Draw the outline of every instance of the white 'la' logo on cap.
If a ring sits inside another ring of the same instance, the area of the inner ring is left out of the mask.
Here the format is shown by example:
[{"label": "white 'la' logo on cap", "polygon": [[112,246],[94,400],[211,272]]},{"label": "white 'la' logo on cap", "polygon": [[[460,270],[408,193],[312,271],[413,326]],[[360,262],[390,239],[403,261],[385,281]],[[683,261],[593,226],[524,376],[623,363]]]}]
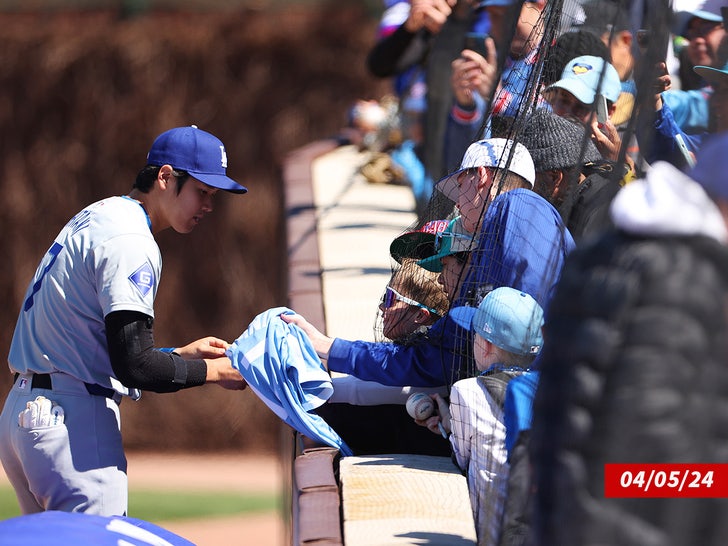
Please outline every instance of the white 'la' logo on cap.
[{"label": "white 'la' logo on cap", "polygon": [[222,146],[219,146],[221,153],[221,165],[223,168],[227,168],[227,157],[224,146],[220,145]]}]

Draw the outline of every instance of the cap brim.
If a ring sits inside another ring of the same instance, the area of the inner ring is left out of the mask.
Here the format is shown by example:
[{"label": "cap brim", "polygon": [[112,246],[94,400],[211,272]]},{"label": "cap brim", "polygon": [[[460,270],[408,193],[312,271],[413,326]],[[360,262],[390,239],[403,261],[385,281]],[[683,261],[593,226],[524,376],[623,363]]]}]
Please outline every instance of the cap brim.
[{"label": "cap brim", "polygon": [[224,175],[205,173],[196,173],[191,171],[187,171],[192,176],[198,180],[212,187],[233,193],[242,194],[248,192],[247,188],[239,184],[230,178]]},{"label": "cap brim", "polygon": [[469,331],[472,330],[473,319],[477,310],[477,307],[462,306],[449,309],[448,315],[457,325]]},{"label": "cap brim", "polygon": [[593,90],[577,79],[571,78],[560,80],[546,88],[545,92],[547,93],[557,88],[563,89],[569,92],[581,102],[590,105],[594,102],[595,94]]},{"label": "cap brim", "polygon": [[394,239],[390,245],[390,255],[398,262],[405,258],[410,258],[418,260],[430,257],[435,253],[434,243],[436,238],[433,234],[419,231],[417,232],[408,232]]},{"label": "cap brim", "polygon": [[706,81],[710,83],[719,83],[725,81],[728,77],[728,72],[723,70],[707,66],[694,66],[693,70]]},{"label": "cap brim", "polygon": [[440,179],[436,184],[435,188],[452,201],[457,202],[459,195],[457,180],[458,175],[468,169],[460,169]]},{"label": "cap brim", "polygon": [[431,272],[438,273],[442,271],[443,267],[441,261],[442,255],[438,254],[435,254],[431,256],[417,261],[417,265]]}]

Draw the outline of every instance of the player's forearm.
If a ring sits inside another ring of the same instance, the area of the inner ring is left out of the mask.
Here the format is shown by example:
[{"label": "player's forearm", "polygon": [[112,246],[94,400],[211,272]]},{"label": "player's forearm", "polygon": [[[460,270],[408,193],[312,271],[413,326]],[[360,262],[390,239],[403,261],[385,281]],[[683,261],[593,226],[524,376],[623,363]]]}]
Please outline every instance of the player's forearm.
[{"label": "player's forearm", "polygon": [[185,359],[175,353],[163,352],[154,348],[151,318],[139,313],[123,311],[110,314],[106,319],[107,341],[112,368],[117,379],[126,387],[162,393],[173,392],[186,388],[205,384],[208,364],[202,359]]}]

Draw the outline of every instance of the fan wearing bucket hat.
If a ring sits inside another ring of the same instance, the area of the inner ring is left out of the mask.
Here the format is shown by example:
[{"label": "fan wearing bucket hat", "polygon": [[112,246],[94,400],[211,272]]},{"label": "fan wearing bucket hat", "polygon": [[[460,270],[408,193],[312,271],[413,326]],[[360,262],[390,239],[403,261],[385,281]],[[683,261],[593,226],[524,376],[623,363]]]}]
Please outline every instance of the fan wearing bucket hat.
[{"label": "fan wearing bucket hat", "polygon": [[497,544],[500,532],[508,472],[502,397],[497,392],[504,390],[509,381],[527,371],[543,345],[542,329],[543,313],[541,306],[529,295],[508,287],[500,287],[488,293],[478,307],[456,307],[450,311],[451,318],[459,325],[472,333],[474,355],[480,376],[456,381],[451,389],[449,405],[440,395],[434,395],[438,408],[438,414],[418,423],[439,434],[441,427],[449,436],[454,459],[467,476],[469,489],[479,544]]},{"label": "fan wearing bucket hat", "polygon": [[[188,234],[213,208],[213,198],[219,190],[241,194],[247,190],[226,175],[227,159],[224,144],[214,136],[193,126],[174,128],[157,136],[148,154],[147,165],[139,173],[128,195],[109,197],[84,208],[59,232],[31,279],[10,346],[8,361],[16,383],[8,396],[2,415],[0,458],[19,501],[22,514],[47,510],[78,511],[107,516],[127,514],[127,476],[118,405],[125,396],[137,399],[141,390],[165,393],[209,383],[236,390],[244,390],[246,383],[225,355],[228,342],[216,337],[205,337],[173,349],[154,349],[154,303],[162,268],[161,253],[154,236],[168,228]],[[66,421],[33,433],[18,424],[18,413],[42,394],[57,414],[64,413]]]}]

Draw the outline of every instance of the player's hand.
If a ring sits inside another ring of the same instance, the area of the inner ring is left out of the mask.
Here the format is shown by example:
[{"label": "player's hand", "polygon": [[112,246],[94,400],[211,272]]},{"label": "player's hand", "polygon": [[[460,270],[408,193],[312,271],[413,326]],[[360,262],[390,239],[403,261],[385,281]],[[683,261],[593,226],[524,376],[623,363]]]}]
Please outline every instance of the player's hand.
[{"label": "player's hand", "polygon": [[224,356],[226,349],[231,345],[224,340],[211,336],[194,341],[183,347],[175,349],[175,352],[185,359],[195,359],[199,358],[210,359],[218,358]]},{"label": "player's hand", "polygon": [[238,370],[233,367],[229,358],[224,356],[220,358],[206,359],[207,368],[206,383],[211,383],[216,384],[226,389],[233,390],[244,390],[248,385]]},{"label": "player's hand", "polygon": [[279,316],[283,321],[289,324],[294,324],[300,328],[309,338],[319,357],[323,359],[327,359],[331,346],[333,342],[333,338],[329,337],[322,333],[301,315],[297,314],[290,314],[284,313]]}]

